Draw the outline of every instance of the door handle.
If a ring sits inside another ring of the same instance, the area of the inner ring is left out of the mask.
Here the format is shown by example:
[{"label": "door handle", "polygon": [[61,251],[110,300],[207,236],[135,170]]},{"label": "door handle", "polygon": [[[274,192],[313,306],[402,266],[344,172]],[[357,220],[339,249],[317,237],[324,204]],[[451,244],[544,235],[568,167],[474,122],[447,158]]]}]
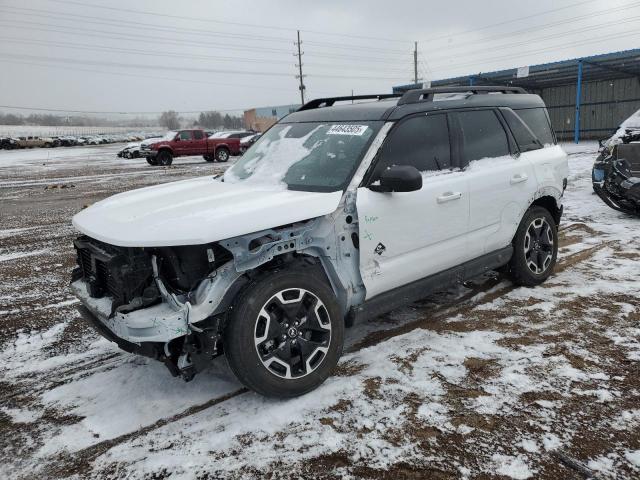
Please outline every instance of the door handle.
[{"label": "door handle", "polygon": [[444,193],[440,196],[437,197],[437,203],[443,203],[459,199],[463,196],[461,192],[454,192],[450,191]]},{"label": "door handle", "polygon": [[511,178],[510,182],[512,185],[520,183],[525,182],[528,180],[528,176],[525,172],[521,174],[516,174]]}]

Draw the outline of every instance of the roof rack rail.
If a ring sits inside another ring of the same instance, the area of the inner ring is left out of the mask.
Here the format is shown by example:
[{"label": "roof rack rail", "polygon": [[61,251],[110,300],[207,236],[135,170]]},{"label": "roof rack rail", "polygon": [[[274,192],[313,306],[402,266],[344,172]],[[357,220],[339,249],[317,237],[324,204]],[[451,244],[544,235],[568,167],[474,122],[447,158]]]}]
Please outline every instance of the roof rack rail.
[{"label": "roof rack rail", "polygon": [[495,86],[454,86],[452,87],[439,87],[423,89],[414,89],[406,91],[398,102],[398,106],[405,104],[417,103],[423,101],[433,101],[434,94],[451,93],[461,93],[470,92],[474,94],[485,94],[495,92],[521,94],[529,93],[521,87]]},{"label": "roof rack rail", "polygon": [[376,94],[366,95],[348,96],[336,97],[320,98],[312,100],[306,103],[297,110],[300,111],[332,106],[335,102],[342,101],[369,100],[375,99],[379,100],[402,97],[403,93],[393,93],[391,94]]}]

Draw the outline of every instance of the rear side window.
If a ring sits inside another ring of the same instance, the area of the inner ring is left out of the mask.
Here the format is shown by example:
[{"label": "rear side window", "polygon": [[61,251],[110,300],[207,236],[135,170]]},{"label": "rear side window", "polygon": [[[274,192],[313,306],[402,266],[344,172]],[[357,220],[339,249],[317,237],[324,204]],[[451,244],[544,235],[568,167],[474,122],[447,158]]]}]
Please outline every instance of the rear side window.
[{"label": "rear side window", "polygon": [[413,117],[400,123],[391,133],[390,137],[383,148],[377,170],[378,174],[384,169],[392,165],[410,165],[422,172],[442,170],[451,168],[451,159],[449,133],[446,115],[442,114]]},{"label": "rear side window", "polygon": [[544,145],[556,144],[556,142],[546,110],[543,108],[532,108],[530,109],[521,109],[515,111],[542,143]]},{"label": "rear side window", "polygon": [[499,157],[511,154],[510,153],[507,135],[494,110],[480,110],[478,111],[470,111],[460,112],[457,114],[462,133],[463,149],[463,157],[466,163],[476,160]]},{"label": "rear side window", "polygon": [[204,137],[204,133],[201,131],[197,130],[193,132],[194,136],[194,139],[199,140],[203,139]]},{"label": "rear side window", "polygon": [[501,110],[510,130],[516,141],[521,152],[525,152],[538,149],[543,148],[543,145],[519,116],[509,109],[503,109]]}]

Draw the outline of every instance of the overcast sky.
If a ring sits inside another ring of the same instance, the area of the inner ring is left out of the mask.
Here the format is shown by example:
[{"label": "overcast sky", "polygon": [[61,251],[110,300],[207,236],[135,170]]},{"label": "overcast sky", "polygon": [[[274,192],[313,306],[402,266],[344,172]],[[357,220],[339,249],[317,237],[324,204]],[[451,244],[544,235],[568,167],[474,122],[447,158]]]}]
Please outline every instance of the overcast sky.
[{"label": "overcast sky", "polygon": [[173,1],[161,0],[0,0],[0,105],[71,110],[133,112],[232,110],[299,102],[295,51],[296,29],[301,30],[307,99],[320,96],[391,92],[392,85],[409,83],[413,78],[413,41],[418,41],[419,76],[426,81],[639,47],[640,43],[640,1],[571,0],[557,1],[460,0],[447,2],[418,0],[368,1],[238,0],[230,1],[194,0]]}]

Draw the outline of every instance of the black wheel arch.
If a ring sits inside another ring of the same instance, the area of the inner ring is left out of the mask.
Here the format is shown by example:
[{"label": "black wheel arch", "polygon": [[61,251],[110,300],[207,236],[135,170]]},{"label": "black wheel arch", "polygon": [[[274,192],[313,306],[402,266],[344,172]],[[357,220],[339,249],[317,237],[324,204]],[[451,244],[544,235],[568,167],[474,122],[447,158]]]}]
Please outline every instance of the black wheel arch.
[{"label": "black wheel arch", "polygon": [[558,204],[557,199],[550,195],[546,195],[540,197],[533,201],[527,210],[529,210],[535,206],[539,206],[546,209],[551,215],[555,222],[557,227],[560,223],[562,212],[562,208]]}]

